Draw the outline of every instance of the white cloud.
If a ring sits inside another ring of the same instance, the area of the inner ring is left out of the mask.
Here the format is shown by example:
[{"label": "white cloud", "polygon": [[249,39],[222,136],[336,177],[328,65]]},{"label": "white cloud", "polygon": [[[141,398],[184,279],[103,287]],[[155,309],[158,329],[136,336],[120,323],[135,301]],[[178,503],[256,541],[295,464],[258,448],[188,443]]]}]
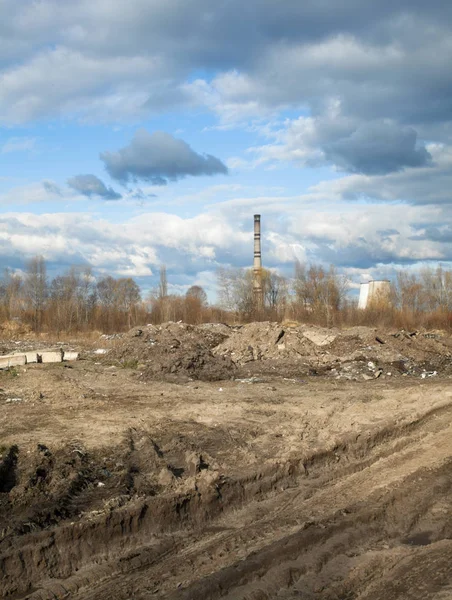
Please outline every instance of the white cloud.
[{"label": "white cloud", "polygon": [[163,212],[142,212],[118,223],[94,215],[79,213],[57,213],[40,215],[11,212],[0,217],[0,255],[6,264],[41,253],[52,264],[91,264],[98,273],[110,273],[117,276],[154,277],[160,263],[165,263],[175,284],[185,285],[187,281],[197,280],[198,273],[213,273],[219,265],[249,266],[252,261],[252,215],[257,209],[262,213],[264,265],[290,273],[295,259],[335,264],[359,279],[359,275],[401,264],[413,264],[431,260],[452,261],[451,241],[452,229],[447,227],[451,215],[447,208],[394,203],[384,207],[379,203],[350,203],[318,196],[315,203],[308,194],[296,197],[238,198],[202,210],[194,217],[186,218]]},{"label": "white cloud", "polygon": [[92,56],[64,47],[58,47],[53,50],[45,50],[30,57],[29,61],[7,68],[0,76],[0,121],[4,123],[23,123],[32,119],[58,115],[65,115],[106,120],[110,116],[127,118],[145,114],[143,107],[147,97],[146,92],[140,81],[153,79],[157,83],[163,67],[158,58],[148,57]]}]

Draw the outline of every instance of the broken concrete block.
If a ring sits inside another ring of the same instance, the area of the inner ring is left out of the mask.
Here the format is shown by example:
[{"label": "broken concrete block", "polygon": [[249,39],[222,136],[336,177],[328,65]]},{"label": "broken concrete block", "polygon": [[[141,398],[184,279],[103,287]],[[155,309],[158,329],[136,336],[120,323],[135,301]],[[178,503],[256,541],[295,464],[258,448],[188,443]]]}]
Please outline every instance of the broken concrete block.
[{"label": "broken concrete block", "polygon": [[12,355],[15,356],[20,356],[25,355],[27,364],[32,363],[37,363],[38,361],[37,352],[35,351],[29,351],[27,352],[16,352]]},{"label": "broken concrete block", "polygon": [[26,357],[24,353],[19,355],[9,355],[0,357],[0,368],[2,369],[11,367],[16,366],[22,366],[26,364]]},{"label": "broken concrete block", "polygon": [[45,363],[55,363],[62,362],[63,358],[63,353],[60,349],[56,351],[46,351],[39,353],[40,358],[40,362]]},{"label": "broken concrete block", "polygon": [[318,346],[323,346],[327,345],[331,343],[335,340],[337,336],[333,334],[329,333],[325,330],[307,329],[303,329],[303,336],[309,340],[313,343]]},{"label": "broken concrete block", "polygon": [[79,359],[80,358],[80,354],[79,352],[71,351],[65,351],[63,355],[63,360],[66,361],[74,361]]},{"label": "broken concrete block", "polygon": [[35,352],[25,352],[26,360],[27,364],[33,363],[37,363],[38,361],[38,357],[37,352],[33,351]]}]

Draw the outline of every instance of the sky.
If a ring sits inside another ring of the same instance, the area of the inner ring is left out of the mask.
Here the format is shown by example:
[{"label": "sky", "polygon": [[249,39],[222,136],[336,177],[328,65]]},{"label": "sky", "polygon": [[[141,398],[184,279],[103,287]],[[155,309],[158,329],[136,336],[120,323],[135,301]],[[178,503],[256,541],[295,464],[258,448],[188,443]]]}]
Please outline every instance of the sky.
[{"label": "sky", "polygon": [[302,0],[83,0],[0,0],[0,266],[20,271],[32,256],[43,255],[51,276],[80,265],[91,266],[98,276],[134,277],[145,292],[157,285],[160,264],[166,264],[170,292],[183,293],[192,285],[202,285],[214,302],[218,267],[246,267],[252,264],[254,213],[262,214],[263,265],[289,276],[296,261],[334,265],[350,279],[352,288],[372,278],[391,278],[398,269],[416,270],[426,265],[452,265],[452,4],[441,0]]}]

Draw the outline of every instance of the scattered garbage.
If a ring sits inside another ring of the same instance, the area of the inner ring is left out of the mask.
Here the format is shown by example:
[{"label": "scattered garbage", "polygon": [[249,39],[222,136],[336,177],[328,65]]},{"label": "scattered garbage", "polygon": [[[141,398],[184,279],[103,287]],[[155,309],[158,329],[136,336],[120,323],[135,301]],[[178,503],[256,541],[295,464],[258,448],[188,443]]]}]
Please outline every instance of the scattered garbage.
[{"label": "scattered garbage", "polygon": [[421,378],[424,379],[428,377],[433,377],[437,376],[437,371],[434,371],[428,372],[425,371],[421,373]]}]

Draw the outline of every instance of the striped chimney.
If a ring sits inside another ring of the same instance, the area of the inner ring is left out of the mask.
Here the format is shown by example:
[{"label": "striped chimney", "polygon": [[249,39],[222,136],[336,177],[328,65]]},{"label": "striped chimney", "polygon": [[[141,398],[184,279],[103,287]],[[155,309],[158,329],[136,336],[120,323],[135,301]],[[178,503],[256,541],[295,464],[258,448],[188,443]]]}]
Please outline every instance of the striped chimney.
[{"label": "striped chimney", "polygon": [[255,308],[259,309],[259,310],[263,308],[263,299],[262,276],[261,242],[261,232],[260,215],[256,214],[254,217],[254,254],[253,275],[254,273],[253,282],[253,292]]}]

